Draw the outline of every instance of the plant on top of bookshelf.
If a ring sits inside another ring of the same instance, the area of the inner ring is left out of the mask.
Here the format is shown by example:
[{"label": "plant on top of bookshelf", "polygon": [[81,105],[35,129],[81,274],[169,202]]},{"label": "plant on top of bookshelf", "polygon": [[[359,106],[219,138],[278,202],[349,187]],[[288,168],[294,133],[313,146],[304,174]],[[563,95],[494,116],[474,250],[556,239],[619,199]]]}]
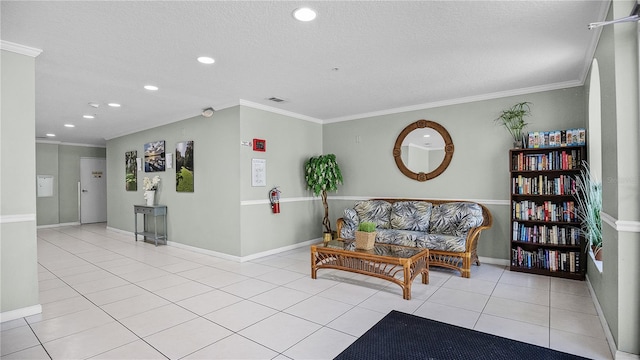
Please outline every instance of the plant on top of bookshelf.
[{"label": "plant on top of bookshelf", "polygon": [[522,102],[514,105],[510,108],[502,111],[499,116],[494,120],[498,123],[504,126],[514,139],[514,148],[522,148],[523,144],[524,128],[529,124],[524,121],[524,117],[529,116],[531,112],[530,106],[531,102]]},{"label": "plant on top of bookshelf", "polygon": [[[576,198],[578,205],[577,212],[577,216],[581,223],[581,227],[585,235],[595,254],[600,253],[602,246],[602,226],[600,214],[602,207],[602,185],[592,174],[588,163],[583,160],[583,168],[580,173],[576,178]],[[588,245],[585,250],[588,251]]]}]

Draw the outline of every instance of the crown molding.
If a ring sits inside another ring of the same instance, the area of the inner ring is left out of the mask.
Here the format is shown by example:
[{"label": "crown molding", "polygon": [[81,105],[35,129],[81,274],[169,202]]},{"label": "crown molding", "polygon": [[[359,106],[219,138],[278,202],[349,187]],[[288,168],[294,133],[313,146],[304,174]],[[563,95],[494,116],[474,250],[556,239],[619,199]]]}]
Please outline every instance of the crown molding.
[{"label": "crown molding", "polygon": [[26,46],[20,44],[9,42],[4,40],[0,40],[0,49],[32,57],[34,58],[40,55],[43,51],[43,50]]},{"label": "crown molding", "polygon": [[87,147],[106,148],[106,145],[85,144],[81,143],[71,143],[58,141],[46,140],[36,140],[35,143],[48,144],[59,145],[72,146]]},{"label": "crown molding", "polygon": [[512,90],[467,97],[420,104],[404,107],[390,109],[366,113],[328,119],[323,122],[325,124],[355,120],[365,118],[381,116],[440,107],[463,104],[468,103],[503,98],[513,96],[523,95],[541,92],[555,90],[564,89],[581,86],[585,83],[583,79],[564,82],[532,87]]},{"label": "crown molding", "polygon": [[241,99],[239,101],[240,105],[249,107],[270,112],[303,120],[320,124],[324,124],[323,120],[308,116],[288,111],[269,106]]}]

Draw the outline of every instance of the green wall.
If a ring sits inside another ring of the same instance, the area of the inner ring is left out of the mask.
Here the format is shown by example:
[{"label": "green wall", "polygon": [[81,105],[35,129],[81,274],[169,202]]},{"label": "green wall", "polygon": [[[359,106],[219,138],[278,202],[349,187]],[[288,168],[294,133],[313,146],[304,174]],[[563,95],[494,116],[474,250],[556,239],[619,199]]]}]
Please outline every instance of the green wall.
[{"label": "green wall", "polygon": [[[325,153],[335,153],[343,173],[344,183],[337,194],[332,194],[330,206],[334,225],[336,218],[341,217],[345,207],[352,207],[354,198],[390,197],[473,200],[487,205],[494,218],[493,228],[482,233],[478,249],[479,256],[506,261],[509,257],[510,217],[508,151],[512,145],[512,140],[508,132],[493,121],[501,110],[523,101],[532,102],[532,116],[528,118],[530,131],[586,127],[586,120],[584,92],[582,86],[565,89],[407,112],[328,124],[323,127],[323,147]],[[405,177],[398,169],[394,161],[392,150],[397,137],[404,127],[420,119],[432,120],[444,126],[451,135],[455,148],[451,163],[442,175],[426,182],[419,182]]]},{"label": "green wall", "polygon": [[3,320],[32,315],[41,311],[38,296],[36,221],[36,211],[35,132],[35,58],[3,50],[0,53],[1,74],[0,79],[1,108],[0,113],[0,301],[0,311]]},{"label": "green wall", "polygon": [[[588,276],[617,347],[619,351],[635,354],[640,354],[640,283],[640,263],[637,258],[640,251],[640,167],[638,160],[640,149],[637,139],[640,132],[638,110],[638,31],[635,23],[603,27],[595,56],[599,64],[601,89],[603,196],[603,252],[602,273],[590,259],[588,263]],[[608,20],[627,17],[636,1],[614,1],[607,16]]]},{"label": "green wall", "polygon": [[54,175],[54,193],[52,197],[37,197],[37,222],[38,226],[74,223],[79,222],[78,203],[78,183],[80,179],[80,159],[84,157],[91,158],[106,158],[106,149],[101,147],[61,144],[49,142],[37,142],[36,147],[36,175]]},{"label": "green wall", "polygon": [[[317,200],[306,197],[302,167],[305,159],[321,151],[321,125],[244,106],[237,106],[216,112],[212,118],[196,117],[107,141],[108,202],[108,226],[133,233],[133,205],[143,203],[142,178],[159,174],[162,179],[156,202],[168,206],[168,241],[238,257],[244,257],[320,237],[321,231]],[[175,153],[175,144],[180,141],[194,140],[195,193],[176,193],[175,188],[175,169],[149,174],[138,172],[138,192],[126,192],[124,184],[125,172],[124,157],[125,151],[138,150],[138,157],[143,157],[143,143],[165,139],[166,153]],[[267,185],[260,187],[251,187],[251,162],[252,158],[267,159]],[[268,190],[275,185],[280,185],[283,192],[282,214],[272,215],[268,201]],[[251,147],[241,146],[241,141],[252,141],[254,137],[267,140],[267,152],[254,152]]]},{"label": "green wall", "polygon": [[36,175],[48,175],[53,176],[53,194],[49,197],[37,197],[37,225],[59,224],[59,189],[58,191],[59,179],[58,148],[58,144],[42,144],[38,143],[36,146]]},{"label": "green wall", "polygon": [[[108,226],[126,231],[133,232],[134,224],[133,204],[144,204],[143,178],[158,175],[161,179],[160,187],[156,194],[156,202],[168,206],[168,240],[173,242],[227,254],[240,255],[239,234],[240,229],[239,216],[239,176],[240,172],[239,155],[239,129],[238,108],[232,108],[216,112],[213,118],[196,117],[107,141],[107,159]],[[144,159],[144,143],[165,140],[165,152],[175,154],[176,142],[194,140],[194,193],[175,192],[175,167],[162,172],[145,173],[144,169],[138,172],[138,191],[125,191],[125,152],[136,150],[138,157]]]},{"label": "green wall", "polygon": [[[241,140],[250,141],[255,138],[266,140],[266,152],[256,152],[250,147],[243,146],[240,150],[241,161],[240,184],[242,204],[240,221],[241,225],[242,255],[244,256],[296,244],[296,243],[321,237],[323,209],[319,198],[311,198],[311,192],[306,190],[306,184],[304,178],[304,163],[309,157],[322,154],[322,124],[315,123],[241,105],[240,115],[241,121]],[[266,160],[267,168],[266,187],[251,187],[251,162],[253,158]],[[273,214],[268,200],[268,191],[276,185],[282,191],[281,214]]]}]

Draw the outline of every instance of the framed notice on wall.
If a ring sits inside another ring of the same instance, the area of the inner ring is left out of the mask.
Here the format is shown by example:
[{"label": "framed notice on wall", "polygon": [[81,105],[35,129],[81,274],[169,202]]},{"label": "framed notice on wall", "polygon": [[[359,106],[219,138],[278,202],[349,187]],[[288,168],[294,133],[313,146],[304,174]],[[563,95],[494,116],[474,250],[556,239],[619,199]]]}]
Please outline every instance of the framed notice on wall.
[{"label": "framed notice on wall", "polygon": [[266,159],[252,159],[252,167],[251,172],[252,182],[252,186],[257,187],[266,186]]}]

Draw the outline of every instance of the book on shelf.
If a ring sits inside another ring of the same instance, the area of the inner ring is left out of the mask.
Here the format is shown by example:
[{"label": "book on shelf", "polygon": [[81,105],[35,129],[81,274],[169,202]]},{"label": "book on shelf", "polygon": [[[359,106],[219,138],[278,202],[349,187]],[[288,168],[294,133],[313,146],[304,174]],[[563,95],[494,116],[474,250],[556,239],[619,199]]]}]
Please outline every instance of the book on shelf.
[{"label": "book on shelf", "polygon": [[578,222],[575,212],[575,202],[573,201],[554,202],[550,201],[545,201],[541,202],[529,200],[524,200],[520,201],[512,201],[512,219],[516,220],[529,221],[563,222],[572,223]]},{"label": "book on shelf", "polygon": [[581,229],[576,226],[566,227],[568,226],[548,225],[530,225],[515,221],[513,224],[512,240],[514,241],[531,243],[535,244],[552,245],[565,245],[576,246],[580,245]]},{"label": "book on shelf", "polygon": [[557,272],[580,273],[580,259],[581,251],[563,251],[540,248],[534,251],[526,250],[521,247],[512,248],[512,259],[511,266],[517,268],[546,270],[552,272]]},{"label": "book on shelf", "polygon": [[540,175],[536,177],[530,177],[520,175],[512,178],[512,194],[519,195],[574,195],[576,191],[576,182],[574,177],[567,175],[561,175],[555,178],[545,175]]},{"label": "book on shelf", "polygon": [[558,170],[576,170],[580,168],[583,159],[582,156],[582,152],[576,149],[571,150],[555,150],[547,153],[533,154],[527,154],[520,152],[515,153],[512,158],[512,171],[535,171]]},{"label": "book on shelf", "polygon": [[586,129],[582,128],[576,129],[559,130],[549,131],[539,131],[529,132],[526,138],[525,144],[527,144],[529,148],[543,148],[554,147],[577,146],[581,146],[586,144]]}]

